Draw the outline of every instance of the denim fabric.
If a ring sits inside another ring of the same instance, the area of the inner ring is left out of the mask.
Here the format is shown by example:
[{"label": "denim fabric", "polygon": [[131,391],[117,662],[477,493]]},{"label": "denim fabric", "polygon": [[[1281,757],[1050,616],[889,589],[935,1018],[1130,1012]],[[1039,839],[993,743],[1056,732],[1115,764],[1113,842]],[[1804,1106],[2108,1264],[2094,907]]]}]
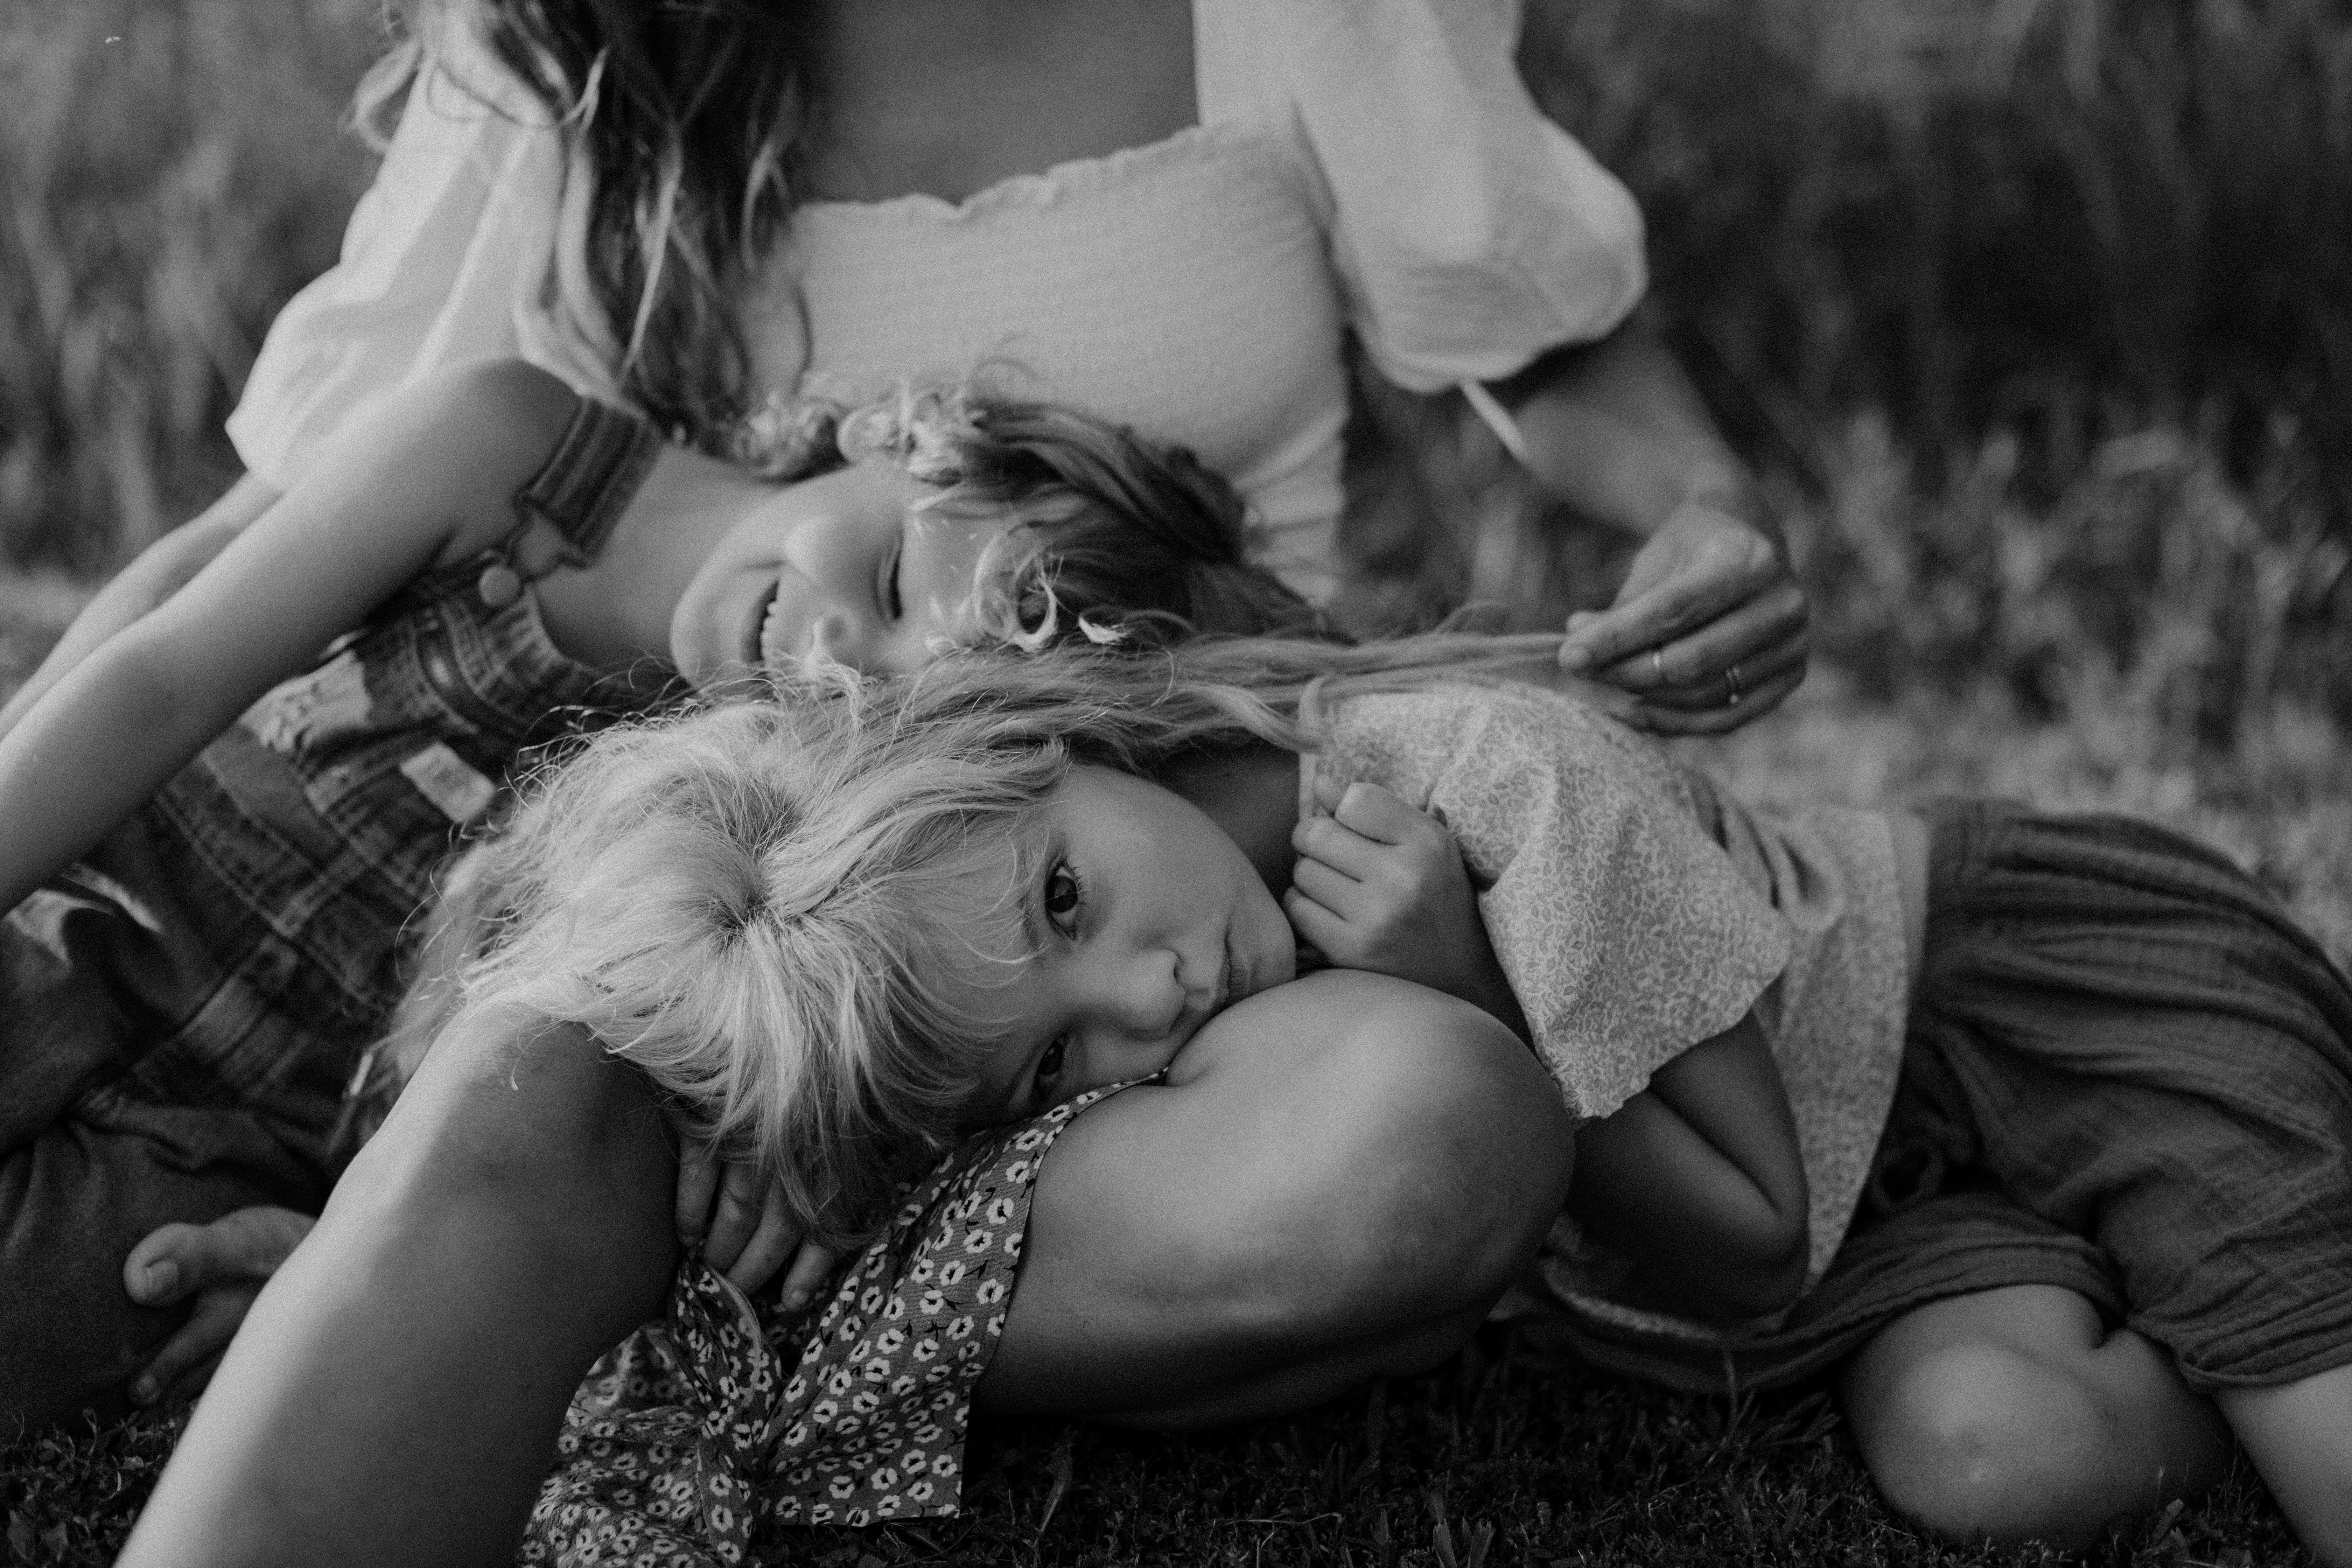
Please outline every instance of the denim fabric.
[{"label": "denim fabric", "polygon": [[1824,1371],[1906,1310],[1945,1297],[2028,1282],[2065,1286],[2171,1351],[2187,1380],[2198,1387],[2280,1384],[2352,1362],[2352,984],[2269,893],[2218,854],[2149,824],[2122,817],[2047,816],[1973,801],[1935,808],[1925,963],[1914,1000],[1902,1079],[1861,1215],[1829,1269],[1778,1331],[1748,1338],[1673,1342],[1582,1317],[1548,1318],[1531,1331],[1538,1347],[1687,1388],[1765,1387]]},{"label": "denim fabric", "polygon": [[[403,932],[463,830],[484,815],[523,752],[643,698],[564,657],[548,639],[529,593],[494,605],[478,585],[504,551],[419,578],[302,675],[277,688],[91,854],[0,923],[0,1415],[40,1422],[120,1401],[121,1380],[187,1313],[133,1307],[119,1282],[124,1255],[142,1236],[168,1220],[201,1222],[266,1201],[316,1212],[332,1179],[330,1135],[356,1063],[384,1025],[402,988]],[[659,445],[632,416],[585,401],[542,471],[517,498],[518,516],[553,522],[578,560],[594,552]]]}]

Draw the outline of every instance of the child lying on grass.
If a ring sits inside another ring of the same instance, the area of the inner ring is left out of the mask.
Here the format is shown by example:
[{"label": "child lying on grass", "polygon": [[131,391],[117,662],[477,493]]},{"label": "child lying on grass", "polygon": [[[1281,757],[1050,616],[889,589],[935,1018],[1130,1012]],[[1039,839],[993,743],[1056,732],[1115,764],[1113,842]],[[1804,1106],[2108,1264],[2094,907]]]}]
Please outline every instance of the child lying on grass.
[{"label": "child lying on grass", "polygon": [[[1941,1533],[2077,1542],[2212,1479],[2237,1436],[2315,1556],[2352,1562],[2352,988],[2261,889],[2209,852],[2144,824],[1953,802],[1926,812],[1759,814],[1574,701],[1465,676],[1544,651],[1539,639],[1439,640],[1358,648],[1277,640],[1217,642],[1155,658],[1076,647],[1030,659],[959,658],[897,687],[798,680],[777,704],[730,706],[599,736],[527,808],[496,856],[514,905],[464,981],[455,1035],[580,1026],[652,1077],[674,1108],[779,1181],[810,1235],[884,1227],[815,1323],[797,1330],[689,1261],[667,1329],[634,1339],[583,1390],[525,1546],[534,1560],[730,1559],[774,1524],[896,1519],[952,1510],[969,1395],[1006,1322],[1038,1162],[1076,1110],[1124,1084],[1185,1078],[1182,1048],[1213,1019],[1227,1040],[1290,989],[1303,936],[1333,963],[1375,968],[1475,1002],[1528,1041],[1580,1123],[1568,1205],[1517,1309],[1557,1326],[1595,1359],[1680,1382],[1771,1383],[1833,1365],[1871,1472],[1895,1508]],[[894,1205],[886,1179],[976,1125],[1036,1119],[961,1150]]]},{"label": "child lying on grass", "polygon": [[6,1039],[0,1047],[0,1270],[13,1282],[0,1321],[0,1410],[35,1423],[109,1404],[182,1317],[126,1300],[121,1274],[134,1242],[158,1227],[266,1203],[315,1212],[333,1175],[336,1124],[403,988],[404,932],[461,830],[484,819],[530,747],[788,657],[900,674],[959,643],[1100,636],[1148,642],[1184,621],[1251,628],[1299,619],[1298,602],[1241,565],[1241,506],[1213,475],[1097,422],[1045,406],[914,393],[854,411],[805,407],[750,423],[747,440],[793,484],[666,445],[649,426],[517,362],[446,372],[384,400],[296,486],[152,613],[36,679],[0,738],[0,905],[13,911],[0,941]]}]

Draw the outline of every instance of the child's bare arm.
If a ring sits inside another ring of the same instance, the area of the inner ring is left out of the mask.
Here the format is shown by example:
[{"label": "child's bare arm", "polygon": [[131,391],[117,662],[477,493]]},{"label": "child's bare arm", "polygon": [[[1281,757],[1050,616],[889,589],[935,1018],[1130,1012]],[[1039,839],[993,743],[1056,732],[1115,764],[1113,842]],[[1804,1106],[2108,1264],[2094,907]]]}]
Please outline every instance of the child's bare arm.
[{"label": "child's bare arm", "polygon": [[10,908],[88,850],[274,684],[305,667],[333,637],[355,626],[407,579],[482,530],[503,529],[504,502],[551,447],[572,395],[541,371],[504,366],[471,368],[406,391],[325,453],[310,476],[265,512],[168,600],[106,640],[37,699],[0,742],[0,908]]},{"label": "child's bare arm", "polygon": [[1318,776],[1315,785],[1318,801],[1330,815],[1306,817],[1295,828],[1291,843],[1299,855],[1284,906],[1297,931],[1335,964],[1410,980],[1473,1003],[1529,1040],[1530,1029],[1491,946],[1459,848],[1444,825],[1380,785],[1360,782],[1343,785]]},{"label": "child's bare arm", "polygon": [[0,735],[11,729],[39,696],[110,637],[170,598],[275,500],[278,493],[248,474],[202,513],[157,540],[107,583],[81,610],[38,668],[0,710]]},{"label": "child's bare arm", "polygon": [[1654,1073],[1649,1087],[1612,1115],[1579,1129],[1577,1173],[1567,1206],[1582,1224],[1708,1318],[1748,1319],[1776,1312],[1792,1302],[1803,1286],[1808,1259],[1808,1189],[1787,1097],[1763,1034],[1751,1016],[1728,1031],[1694,1047]]}]

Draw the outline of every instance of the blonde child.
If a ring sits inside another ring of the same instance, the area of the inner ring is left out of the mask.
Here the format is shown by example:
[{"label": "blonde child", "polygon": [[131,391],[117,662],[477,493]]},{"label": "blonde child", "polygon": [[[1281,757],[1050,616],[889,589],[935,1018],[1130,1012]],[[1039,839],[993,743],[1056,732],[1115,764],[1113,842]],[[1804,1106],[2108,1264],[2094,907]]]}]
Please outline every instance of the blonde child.
[{"label": "blonde child", "polygon": [[647,425],[517,361],[448,371],[391,398],[339,438],[333,459],[273,506],[165,604],[77,659],[48,668],[0,740],[0,898],[7,1024],[1,1160],[8,1175],[6,1408],[36,1421],[109,1400],[171,1322],[124,1300],[120,1272],[134,1240],[166,1221],[202,1221],[262,1201],[315,1210],[331,1178],[337,1110],[401,992],[405,929],[461,831],[487,818],[520,755],[584,727],[782,660],[832,660],[880,675],[917,668],[950,644],[1007,637],[1024,647],[1085,635],[1150,642],[1189,617],[1286,620],[1304,610],[1240,565],[1240,502],[1199,467],[1080,416],[972,395],[913,393],[860,409],[779,411],[745,437],[799,479],[789,485],[666,445]]},{"label": "blonde child", "polygon": [[[2321,1562],[2352,1562],[2352,986],[2259,887],[2209,852],[2145,824],[1949,802],[1922,816],[1825,807],[1768,816],[1572,700],[1463,674],[1545,651],[1525,638],[1360,647],[1243,639],[1143,658],[1076,647],[1032,660],[956,658],[892,689],[838,680],[597,739],[530,804],[496,853],[516,903],[466,983],[457,1030],[584,1026],[709,1129],[778,1174],[810,1235],[841,1237],[887,1215],[889,1181],[973,1124],[1044,1118],[957,1157],[902,1206],[814,1325],[793,1331],[690,1264],[660,1347],[639,1341],[586,1388],[525,1556],[578,1562],[736,1550],[773,1524],[903,1518],[952,1508],[962,1414],[1006,1317],[1034,1166],[1078,1104],[1169,1070],[1213,1019],[1228,1039],[1292,980],[1303,936],[1327,958],[1445,990],[1505,1021],[1535,1050],[1579,1126],[1567,1208],[1512,1305],[1601,1362],[1689,1385],[1770,1384],[1834,1366],[1864,1458],[1894,1507],[1944,1534],[2081,1542],[2216,1477],[2235,1435]],[[681,1430],[739,1434],[683,1468]]]}]

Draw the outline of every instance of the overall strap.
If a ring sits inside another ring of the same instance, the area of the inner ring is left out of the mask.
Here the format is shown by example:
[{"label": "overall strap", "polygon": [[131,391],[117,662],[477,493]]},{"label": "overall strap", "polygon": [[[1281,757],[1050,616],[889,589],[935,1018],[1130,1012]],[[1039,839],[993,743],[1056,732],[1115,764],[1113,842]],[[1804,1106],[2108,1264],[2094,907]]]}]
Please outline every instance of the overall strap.
[{"label": "overall strap", "polygon": [[[587,565],[598,553],[665,443],[661,435],[650,423],[627,411],[583,395],[545,464],[514,496],[519,538],[535,519],[544,521],[561,540],[556,563],[577,568]],[[543,574],[526,571],[526,579]]]}]

